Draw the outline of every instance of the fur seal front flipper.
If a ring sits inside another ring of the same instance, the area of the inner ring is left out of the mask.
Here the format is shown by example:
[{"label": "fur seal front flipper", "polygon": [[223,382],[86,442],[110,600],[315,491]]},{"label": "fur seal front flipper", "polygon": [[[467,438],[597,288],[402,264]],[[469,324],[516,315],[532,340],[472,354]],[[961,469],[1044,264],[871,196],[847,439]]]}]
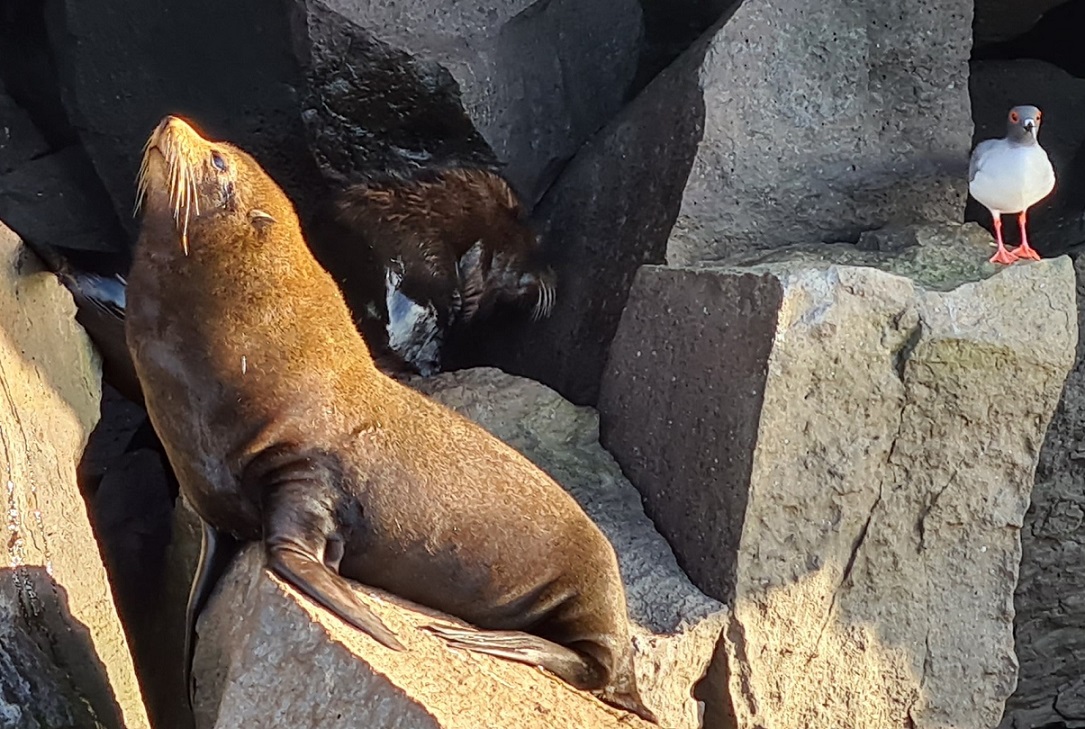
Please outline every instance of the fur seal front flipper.
[{"label": "fur seal front flipper", "polygon": [[322,464],[320,457],[311,457],[273,449],[258,456],[249,467],[242,481],[242,490],[261,495],[264,519],[263,530],[268,568],[313,600],[390,649],[402,651],[403,645],[375,614],[357,599],[349,585],[338,573],[344,553],[341,519],[336,512],[342,510],[340,494],[334,486],[335,470]]},{"label": "fur seal front flipper", "polygon": [[191,708],[195,707],[194,684],[191,677],[195,646],[195,630],[196,620],[206,604],[215,586],[232,559],[240,549],[241,543],[225,533],[219,531],[201,518],[201,549],[191,585],[186,614],[183,680]]}]

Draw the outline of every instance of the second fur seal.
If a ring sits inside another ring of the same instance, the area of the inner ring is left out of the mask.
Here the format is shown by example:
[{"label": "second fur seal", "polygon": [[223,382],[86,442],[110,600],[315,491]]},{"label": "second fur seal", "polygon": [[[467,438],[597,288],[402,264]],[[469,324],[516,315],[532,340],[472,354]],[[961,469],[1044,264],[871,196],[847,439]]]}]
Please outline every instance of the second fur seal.
[{"label": "second fur seal", "polygon": [[463,619],[482,630],[427,626],[453,645],[542,667],[570,684],[654,722],[637,689],[624,589],[612,545],[569,495],[530,461],[482,428],[378,371],[334,281],[309,252],[291,201],[252,157],[231,144],[206,140],[183,119],[166,116],[148,139],[139,178],[141,229],[128,282],[127,338],[151,419],[164,444],[184,494],[204,523],[205,545],[190,601],[190,621],[206,597],[222,534],[240,540],[263,540],[268,568],[315,601],[390,648],[403,648],[379,618],[355,597],[345,577]]},{"label": "second fur seal", "polygon": [[446,345],[475,321],[486,317],[499,305],[530,308],[533,320],[549,316],[555,302],[556,284],[554,271],[544,261],[538,235],[532,230],[518,196],[501,176],[490,170],[470,166],[415,170],[399,173],[373,173],[337,192],[313,219],[311,242],[318,258],[336,278],[373,355],[384,371],[430,375],[442,370]]}]

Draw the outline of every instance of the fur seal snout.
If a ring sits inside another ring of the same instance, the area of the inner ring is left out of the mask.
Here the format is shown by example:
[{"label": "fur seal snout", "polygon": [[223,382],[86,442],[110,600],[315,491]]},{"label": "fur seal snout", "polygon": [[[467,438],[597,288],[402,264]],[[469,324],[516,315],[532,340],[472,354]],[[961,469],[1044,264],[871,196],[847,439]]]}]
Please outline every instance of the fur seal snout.
[{"label": "fur seal snout", "polygon": [[197,615],[232,540],[263,540],[268,567],[313,600],[390,648],[402,648],[395,636],[354,596],[345,577],[472,623],[470,630],[432,625],[429,629],[451,644],[541,667],[568,683],[653,721],[636,687],[625,595],[613,547],[570,495],[526,458],[475,424],[378,371],[335,282],[310,253],[290,200],[252,157],[232,144],[207,141],[185,122],[169,116],[151,134],[140,175],[141,231],[128,281],[127,339],[149,412],[186,497],[204,522],[205,547],[189,601],[190,622]]},{"label": "fur seal snout", "polygon": [[538,235],[532,230],[518,196],[502,177],[486,169],[467,167],[414,170],[405,174],[375,173],[337,192],[314,219],[314,248],[340,282],[361,331],[378,358],[384,354],[409,370],[426,376],[441,370],[443,349],[448,339],[477,319],[486,318],[497,305],[527,308],[533,321],[550,315],[556,296],[556,274],[543,258]]}]

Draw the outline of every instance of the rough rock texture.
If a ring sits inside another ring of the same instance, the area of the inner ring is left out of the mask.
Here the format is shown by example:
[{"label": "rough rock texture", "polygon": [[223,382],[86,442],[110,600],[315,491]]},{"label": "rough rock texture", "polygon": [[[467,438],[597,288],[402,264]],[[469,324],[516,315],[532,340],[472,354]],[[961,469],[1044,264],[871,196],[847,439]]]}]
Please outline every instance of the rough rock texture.
[{"label": "rough rock texture", "polygon": [[716,598],[733,601],[733,618],[726,634],[731,693],[740,727],[992,727],[1016,681],[1012,600],[1020,557],[1019,533],[1042,439],[1072,359],[1077,339],[1072,269],[1066,257],[994,271],[982,230],[948,225],[909,231],[921,244],[890,255],[839,245],[778,252],[717,269],[644,267],[638,275],[613,346],[600,401],[604,442],[645,497],[648,511],[697,585]]},{"label": "rough rock texture", "polygon": [[641,36],[640,8],[637,0],[556,0],[542,4],[521,0],[454,5],[428,0],[378,4],[356,0],[293,0],[272,5],[254,0],[225,4],[209,0],[173,0],[153,7],[137,0],[115,2],[59,0],[51,5],[50,34],[70,116],[122,216],[131,209],[140,147],[159,117],[166,113],[188,114],[211,134],[231,139],[252,151],[304,211],[325,191],[317,173],[349,174],[361,167],[394,167],[426,161],[506,161],[512,182],[528,194],[619,108],[635,74]]},{"label": "rough rock texture", "polygon": [[976,47],[980,48],[989,44],[1010,39],[1027,31],[1049,10],[1065,3],[1068,0],[1030,0],[1024,3],[1017,0],[977,0],[973,27]]},{"label": "rough rock texture", "polygon": [[77,460],[98,417],[99,364],[86,335],[75,325],[72,298],[8,229],[0,225],[0,390],[0,467],[5,519],[6,566],[0,570],[0,724],[25,729],[96,726],[139,728],[148,725],[124,633],[110,597],[110,588],[75,481]]},{"label": "rough rock texture", "polygon": [[547,228],[546,244],[557,262],[559,289],[556,310],[547,322],[502,331],[513,343],[500,345],[490,359],[506,370],[543,381],[577,403],[594,404],[605,357],[636,269],[645,262],[681,264],[796,243],[853,240],[863,231],[890,223],[959,219],[963,203],[971,128],[967,82],[972,0],[904,0],[861,6],[843,0],[821,3],[745,0],[724,24],[695,44],[641,93],[637,100],[580,151],[540,204],[536,215]]},{"label": "rough rock texture", "polygon": [[22,237],[32,244],[43,244],[88,251],[112,251],[124,249],[125,243],[124,234],[111,210],[108,196],[102,191],[94,169],[81,148],[73,146],[57,152],[29,161],[10,172],[0,176],[0,218]]},{"label": "rough rock texture", "polygon": [[[667,251],[667,263],[680,264],[719,258],[742,250],[772,248],[790,244],[854,239],[860,232],[892,221],[957,220],[966,189],[957,166],[968,157],[970,134],[967,64],[971,47],[972,0],[903,0],[860,6],[845,0],[821,3],[746,0],[711,41],[703,61],[689,71],[700,75],[705,101],[705,130]],[[935,118],[940,133],[929,132]]]},{"label": "rough rock texture", "polygon": [[[1022,562],[1015,600],[1016,613],[1015,634],[1020,667],[1017,690],[1007,703],[1002,729],[1038,729],[1046,726],[1085,727],[1085,705],[1081,704],[1085,678],[1085,534],[1082,530],[1085,514],[1085,337],[1079,340],[1076,362],[1068,377],[1039,458],[1031,507],[1026,515],[1022,535]],[[1085,327],[1085,259],[1076,259],[1079,327]]]},{"label": "rough rock texture", "polygon": [[[310,727],[444,727],[617,727],[619,712],[575,692],[540,671],[483,656],[451,652],[437,639],[413,629],[425,621],[418,612],[368,600],[406,644],[408,651],[396,655],[340,623],[261,571],[260,549],[250,547],[226,577],[200,622],[196,669],[198,691],[197,727],[229,727],[275,713],[276,721]],[[612,541],[618,553],[634,626],[638,681],[647,702],[668,728],[697,728],[701,707],[690,697],[714,657],[726,614],[723,606],[697,591],[677,566],[669,549],[644,516],[638,497],[598,441],[597,417],[591,409],[574,407],[543,386],[489,369],[476,369],[414,382],[419,388],[476,421],[517,448],[571,490]],[[699,689],[714,712],[723,686]],[[629,717],[629,726],[643,725]]]},{"label": "rough rock texture", "polygon": [[109,200],[84,152],[77,147],[68,147],[54,154],[25,111],[8,96],[0,84],[0,219],[27,241],[87,250],[108,250],[119,245],[119,229],[109,205]]},{"label": "rough rock texture", "polygon": [[[1057,184],[1053,194],[1029,210],[1029,241],[1043,253],[1053,255],[1085,241],[1085,216],[1081,202],[1085,197],[1085,80],[1075,77],[1053,65],[1042,61],[1022,59],[1013,61],[974,61],[969,82],[975,123],[974,142],[1005,135],[1007,111],[1013,106],[1025,100],[1040,107],[1045,115],[1038,140],[1049,155],[1055,169]],[[992,229],[990,214],[970,197],[966,215]],[[1007,224],[1003,229],[1008,243],[1018,241],[1017,224]],[[1006,223],[1015,223],[1012,216],[1006,216]]]},{"label": "rough rock texture", "polygon": [[7,173],[48,150],[48,145],[31,120],[6,92],[3,84],[0,82],[0,176]]}]

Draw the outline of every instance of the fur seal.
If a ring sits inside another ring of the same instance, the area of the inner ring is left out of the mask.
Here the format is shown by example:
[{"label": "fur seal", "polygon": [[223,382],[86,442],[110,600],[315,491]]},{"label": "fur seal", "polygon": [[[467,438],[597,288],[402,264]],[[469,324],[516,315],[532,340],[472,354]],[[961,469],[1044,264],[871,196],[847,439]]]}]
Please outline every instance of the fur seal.
[{"label": "fur seal", "polygon": [[480,427],[377,370],[335,282],[310,253],[290,199],[251,156],[234,145],[206,140],[184,120],[168,115],[146,141],[136,203],[143,216],[128,283],[127,340],[150,414],[186,497],[204,523],[205,545],[190,599],[190,620],[194,618],[222,561],[220,538],[263,541],[268,568],[313,600],[389,648],[402,649],[397,637],[353,595],[345,577],[472,623],[473,629],[427,626],[451,645],[542,667],[573,686],[654,722],[636,687],[624,588],[612,545],[569,494],[522,455]]},{"label": "fur seal", "polygon": [[555,273],[543,260],[539,238],[529,224],[519,197],[499,174],[476,166],[416,170],[400,174],[375,173],[338,191],[314,218],[310,236],[318,258],[338,280],[359,327],[383,370],[426,375],[441,371],[443,348],[449,338],[477,319],[486,318],[497,304],[530,307],[533,320],[548,316],[555,302]]}]

